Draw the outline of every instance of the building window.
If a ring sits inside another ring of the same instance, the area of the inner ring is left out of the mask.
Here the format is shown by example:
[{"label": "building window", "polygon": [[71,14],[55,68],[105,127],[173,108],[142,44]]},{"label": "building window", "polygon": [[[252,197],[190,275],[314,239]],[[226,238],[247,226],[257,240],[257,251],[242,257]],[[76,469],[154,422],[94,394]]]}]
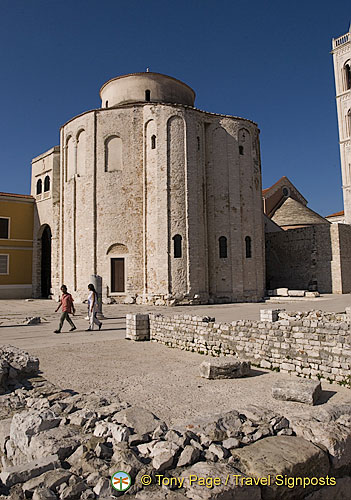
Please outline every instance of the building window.
[{"label": "building window", "polygon": [[151,92],[150,90],[146,90],[145,93],[145,101],[149,102],[151,98]]},{"label": "building window", "polygon": [[0,220],[0,238],[3,239],[9,239],[9,218],[1,217]]},{"label": "building window", "polygon": [[345,83],[345,90],[347,90],[351,89],[351,68],[350,63],[346,63],[344,67]]},{"label": "building window", "polygon": [[351,109],[349,109],[346,117],[347,125],[346,129],[347,131],[347,136],[351,136]]},{"label": "building window", "polygon": [[240,155],[244,155],[244,148],[241,144],[239,147],[239,153]]},{"label": "building window", "polygon": [[174,247],[174,258],[181,258],[182,256],[182,239],[181,235],[178,234],[173,237]]},{"label": "building window", "polygon": [[37,195],[42,193],[42,181],[40,178],[37,182],[36,187],[36,193]]},{"label": "building window", "polygon": [[46,192],[50,190],[50,177],[48,176],[46,176],[44,180],[44,192]]},{"label": "building window", "polygon": [[1,254],[0,257],[0,275],[8,275],[9,273],[9,255],[7,254]]},{"label": "building window", "polygon": [[251,242],[251,238],[248,236],[246,236],[245,239],[245,250],[246,258],[251,258],[252,256]]},{"label": "building window", "polygon": [[225,236],[221,236],[219,239],[219,257],[222,258],[227,258],[227,239]]},{"label": "building window", "polygon": [[108,108],[108,100],[106,100],[105,105],[106,108]]},{"label": "building window", "polygon": [[197,136],[197,151],[200,151],[200,138],[201,137]]},{"label": "building window", "polygon": [[151,149],[156,149],[156,135],[152,135],[151,140]]},{"label": "building window", "polygon": [[288,197],[290,195],[290,191],[289,188],[288,188],[284,186],[282,189],[283,196]]}]

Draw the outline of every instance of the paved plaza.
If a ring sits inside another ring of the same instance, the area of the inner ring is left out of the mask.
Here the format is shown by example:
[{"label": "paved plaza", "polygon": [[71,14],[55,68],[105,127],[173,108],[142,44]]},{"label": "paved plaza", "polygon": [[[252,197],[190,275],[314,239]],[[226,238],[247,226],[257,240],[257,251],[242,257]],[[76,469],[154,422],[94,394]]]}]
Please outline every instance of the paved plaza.
[{"label": "paved plaza", "polygon": [[[304,311],[314,309],[338,312],[343,311],[350,303],[350,295],[326,295],[317,299],[259,303],[253,304],[231,304],[207,306],[161,307],[118,305],[103,306],[105,318],[102,331],[86,332],[88,325],[86,318],[87,304],[78,304],[74,320],[78,329],[73,333],[68,333],[69,325],[65,325],[61,334],[53,334],[58,324],[59,313],[54,313],[57,303],[46,300],[2,300],[0,304],[0,343],[13,345],[22,348],[39,357],[41,369],[45,377],[62,388],[83,391],[95,389],[117,389],[122,399],[147,408],[170,423],[178,422],[198,415],[240,408],[252,403],[284,413],[306,411],[299,403],[286,402],[274,400],[271,395],[272,384],[278,379],[294,377],[257,368],[253,377],[231,380],[206,380],[199,377],[198,368],[205,357],[199,354],[171,348],[152,342],[135,342],[125,340],[125,315],[131,312],[158,312],[165,315],[184,314],[215,317],[217,321],[228,322],[240,319],[259,319],[259,310],[265,308],[283,308],[287,310]],[[327,405],[351,401],[351,391],[336,384],[322,383],[326,391],[324,400]],[[23,319],[39,315],[43,321],[40,325],[24,326]],[[312,414],[319,411],[317,406],[307,410]]]}]

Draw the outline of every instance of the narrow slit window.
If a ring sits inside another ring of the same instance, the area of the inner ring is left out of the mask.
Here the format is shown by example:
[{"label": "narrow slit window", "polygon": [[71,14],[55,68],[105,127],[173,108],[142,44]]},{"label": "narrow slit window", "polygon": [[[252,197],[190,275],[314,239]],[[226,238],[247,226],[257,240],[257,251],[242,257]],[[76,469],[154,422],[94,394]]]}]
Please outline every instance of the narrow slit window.
[{"label": "narrow slit window", "polygon": [[36,187],[36,193],[37,195],[42,193],[42,181],[40,178],[37,182]]},{"label": "narrow slit window", "polygon": [[182,256],[182,239],[181,235],[178,234],[173,237],[174,249],[174,258],[181,258]]},{"label": "narrow slit window", "polygon": [[227,258],[227,239],[225,236],[221,236],[219,239],[219,257],[222,258]]},{"label": "narrow slit window", "polygon": [[244,148],[241,144],[239,147],[239,153],[240,155],[244,155]]},{"label": "narrow slit window", "polygon": [[197,136],[197,151],[200,151],[200,138],[201,137]]},{"label": "narrow slit window", "polygon": [[246,258],[251,258],[252,256],[251,239],[249,236],[246,236],[245,239],[245,248]]},{"label": "narrow slit window", "polygon": [[151,140],[151,149],[156,149],[156,135],[152,135]]},{"label": "narrow slit window", "polygon": [[151,98],[151,92],[150,90],[146,90],[145,93],[145,101],[149,102]]},{"label": "narrow slit window", "polygon": [[108,99],[105,103],[105,107],[108,108]]}]

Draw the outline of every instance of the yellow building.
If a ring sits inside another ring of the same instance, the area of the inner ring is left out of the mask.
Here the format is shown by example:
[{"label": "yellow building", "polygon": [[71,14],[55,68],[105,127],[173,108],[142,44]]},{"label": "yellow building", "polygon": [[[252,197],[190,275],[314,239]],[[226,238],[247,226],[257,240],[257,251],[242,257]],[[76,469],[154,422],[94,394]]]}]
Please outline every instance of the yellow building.
[{"label": "yellow building", "polygon": [[0,298],[28,298],[32,296],[32,274],[33,240],[34,197],[27,195],[4,193],[0,193]]}]

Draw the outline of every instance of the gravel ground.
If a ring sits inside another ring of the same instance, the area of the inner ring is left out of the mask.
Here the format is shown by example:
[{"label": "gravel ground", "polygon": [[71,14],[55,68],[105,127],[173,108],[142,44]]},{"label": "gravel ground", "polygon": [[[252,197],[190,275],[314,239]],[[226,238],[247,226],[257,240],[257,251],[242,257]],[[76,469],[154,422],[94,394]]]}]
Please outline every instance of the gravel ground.
[{"label": "gravel ground", "polygon": [[[40,367],[45,377],[62,388],[83,391],[94,389],[116,389],[121,399],[147,408],[171,425],[204,414],[218,413],[233,409],[241,409],[248,404],[255,404],[285,415],[308,412],[316,416],[321,406],[309,407],[297,403],[276,401],[270,395],[273,382],[291,376],[261,369],[255,371],[253,377],[230,380],[208,380],[198,377],[198,367],[205,357],[198,354],[170,348],[151,342],[136,342],[125,340],[125,314],[131,310],[130,306],[109,306],[105,308],[106,319],[101,332],[86,332],[86,305],[78,305],[75,320],[78,332],[56,335],[52,332],[56,328],[59,314],[53,312],[57,304],[49,301],[1,301],[0,312],[0,343],[14,345],[25,349],[40,358]],[[218,320],[236,320],[241,308],[242,317],[255,314],[257,320],[260,308],[272,306],[260,304],[236,304],[223,306],[180,308],[156,308],[168,314],[185,313],[216,316]],[[351,390],[326,383],[323,407],[343,402],[351,402]],[[24,316],[43,316],[47,320],[38,326],[19,326]],[[323,310],[342,310],[337,296],[334,303],[335,307]],[[307,310],[293,304],[289,303],[290,310]],[[150,307],[138,307],[140,311],[151,310]],[[322,309],[320,301],[315,309]],[[347,304],[346,297],[341,295],[342,300]],[[333,303],[331,298],[327,298],[326,302]]]}]

